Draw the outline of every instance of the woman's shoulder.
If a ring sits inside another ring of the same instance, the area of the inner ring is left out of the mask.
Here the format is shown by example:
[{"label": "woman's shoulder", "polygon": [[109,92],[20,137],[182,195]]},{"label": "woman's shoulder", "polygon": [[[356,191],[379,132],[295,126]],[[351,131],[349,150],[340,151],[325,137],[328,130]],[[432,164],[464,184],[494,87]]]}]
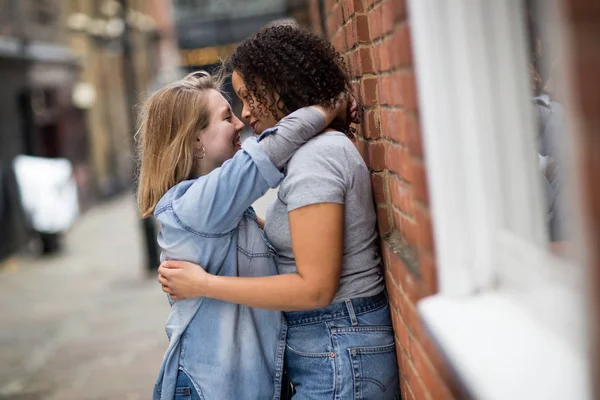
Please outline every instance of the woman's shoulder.
[{"label": "woman's shoulder", "polygon": [[172,203],[179,198],[181,198],[193,184],[197,180],[195,179],[180,182],[172,187],[164,194],[156,205],[154,215],[157,217],[165,211],[172,209]]},{"label": "woman's shoulder", "polygon": [[303,177],[309,175],[317,175],[322,176],[326,175],[342,177],[344,181],[350,181],[352,176],[364,166],[364,162],[354,144],[344,133],[336,131],[327,131],[310,140],[299,149],[297,151],[287,165],[286,178],[282,184],[284,188],[290,181],[290,176],[298,176]]},{"label": "woman's shoulder", "polygon": [[352,142],[344,133],[336,131],[326,131],[314,137],[296,151],[296,152],[292,159],[302,160],[304,161],[316,158],[320,158],[324,156],[330,158],[334,158],[347,157],[348,151],[356,150]]}]

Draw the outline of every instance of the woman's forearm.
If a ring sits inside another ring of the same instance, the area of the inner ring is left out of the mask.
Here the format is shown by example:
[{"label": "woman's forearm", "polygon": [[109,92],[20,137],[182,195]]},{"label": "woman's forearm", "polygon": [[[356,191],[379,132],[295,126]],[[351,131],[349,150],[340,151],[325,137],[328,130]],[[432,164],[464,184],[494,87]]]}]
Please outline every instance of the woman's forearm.
[{"label": "woman's forearm", "polygon": [[285,274],[276,276],[254,277],[235,277],[210,275],[206,281],[206,288],[203,288],[203,293],[207,297],[258,308],[286,311],[306,310],[325,307],[330,304],[333,298],[328,291],[316,288],[298,274]]}]

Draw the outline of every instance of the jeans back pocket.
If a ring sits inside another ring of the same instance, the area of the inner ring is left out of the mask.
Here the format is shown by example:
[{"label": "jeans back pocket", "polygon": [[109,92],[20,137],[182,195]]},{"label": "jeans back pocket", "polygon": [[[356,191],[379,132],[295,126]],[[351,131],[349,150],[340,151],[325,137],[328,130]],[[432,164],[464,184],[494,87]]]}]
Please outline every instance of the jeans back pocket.
[{"label": "jeans back pocket", "polygon": [[393,400],[398,399],[399,393],[399,381],[397,361],[394,342],[390,345],[374,347],[358,347],[348,349],[352,363],[354,387],[354,400]]}]

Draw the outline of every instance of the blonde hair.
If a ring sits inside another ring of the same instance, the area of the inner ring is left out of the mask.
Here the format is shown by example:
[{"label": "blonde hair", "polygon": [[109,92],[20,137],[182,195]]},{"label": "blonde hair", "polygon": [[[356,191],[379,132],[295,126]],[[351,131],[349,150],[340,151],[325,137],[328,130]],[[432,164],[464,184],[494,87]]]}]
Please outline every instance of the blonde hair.
[{"label": "blonde hair", "polygon": [[170,84],[153,93],[143,104],[139,115],[138,130],[136,136],[140,165],[137,195],[138,205],[143,217],[151,216],[158,202],[165,193],[176,184],[190,178],[194,167],[197,153],[194,145],[198,132],[209,126],[210,112],[206,102],[206,91],[213,89],[221,92],[221,87],[224,79],[222,74],[211,76],[208,72],[200,71],[186,75],[186,77]]}]

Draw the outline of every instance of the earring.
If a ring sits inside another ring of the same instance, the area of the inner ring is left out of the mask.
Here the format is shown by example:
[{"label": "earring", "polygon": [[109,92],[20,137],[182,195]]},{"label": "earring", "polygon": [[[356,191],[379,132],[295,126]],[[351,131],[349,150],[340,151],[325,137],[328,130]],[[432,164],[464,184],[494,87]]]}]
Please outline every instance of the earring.
[{"label": "earring", "polygon": [[196,156],[198,159],[202,159],[206,156],[206,152],[203,146],[202,146],[201,150],[202,152],[201,156],[199,151],[196,155]]}]

